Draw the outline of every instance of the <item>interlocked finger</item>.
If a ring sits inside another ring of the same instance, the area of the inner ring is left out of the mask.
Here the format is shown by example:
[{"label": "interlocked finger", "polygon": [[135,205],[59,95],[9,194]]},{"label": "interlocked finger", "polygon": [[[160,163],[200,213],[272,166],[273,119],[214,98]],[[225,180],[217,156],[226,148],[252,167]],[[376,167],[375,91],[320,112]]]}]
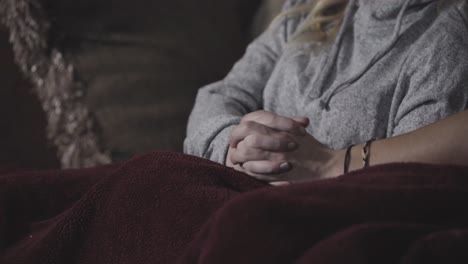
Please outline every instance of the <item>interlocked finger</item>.
[{"label": "interlocked finger", "polygon": [[280,152],[270,151],[258,148],[254,148],[247,146],[246,141],[241,141],[235,151],[231,155],[231,162],[234,164],[238,164],[245,163],[251,161],[256,161],[267,160],[277,162],[283,162],[287,160],[287,152]]},{"label": "interlocked finger", "polygon": [[262,111],[261,114],[257,114],[247,115],[243,118],[241,123],[243,122],[247,122],[251,121],[262,124],[276,130],[282,131],[294,134],[300,136],[306,134],[305,130],[304,125],[291,118],[278,115],[266,111]]},{"label": "interlocked finger", "polygon": [[237,146],[236,150],[232,153],[231,157],[231,161],[234,165],[256,160],[266,160],[270,158],[270,152],[261,149],[248,147],[245,145],[245,141],[241,141]]},{"label": "interlocked finger", "polygon": [[230,146],[234,148],[238,146],[237,145],[240,141],[244,140],[247,136],[252,135],[257,135],[263,137],[267,137],[273,134],[278,133],[278,131],[271,128],[262,124],[252,121],[245,121],[240,124],[233,129],[230,136]]},{"label": "interlocked finger", "polygon": [[297,148],[297,144],[294,139],[285,132],[278,132],[267,136],[256,134],[252,134],[247,136],[243,141],[246,147],[255,148],[271,151],[275,151],[280,152],[278,151],[286,152],[295,150]]},{"label": "interlocked finger", "polygon": [[[272,175],[276,175],[283,174],[287,172],[292,169],[291,165],[287,162],[283,160],[281,161],[262,160],[260,161],[251,161],[243,163],[242,167],[247,171],[255,174]],[[276,176],[276,181],[280,180]]]},{"label": "interlocked finger", "polygon": [[279,177],[271,175],[259,174],[253,173],[246,170],[243,171],[243,172],[256,179],[261,181],[268,182],[277,182]]}]

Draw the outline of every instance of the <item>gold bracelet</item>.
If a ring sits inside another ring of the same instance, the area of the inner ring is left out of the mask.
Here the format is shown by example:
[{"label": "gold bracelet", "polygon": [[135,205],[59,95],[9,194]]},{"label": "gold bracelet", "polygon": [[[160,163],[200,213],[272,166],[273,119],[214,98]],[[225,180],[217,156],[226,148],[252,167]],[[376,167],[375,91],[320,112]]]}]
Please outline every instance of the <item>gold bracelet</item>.
[{"label": "gold bracelet", "polygon": [[370,151],[371,143],[376,140],[374,139],[369,139],[365,144],[362,149],[361,156],[362,154],[363,168],[368,167],[369,163]]},{"label": "gold bracelet", "polygon": [[349,167],[351,159],[351,150],[354,145],[350,145],[346,150],[344,162],[344,174],[347,174],[349,170]]}]

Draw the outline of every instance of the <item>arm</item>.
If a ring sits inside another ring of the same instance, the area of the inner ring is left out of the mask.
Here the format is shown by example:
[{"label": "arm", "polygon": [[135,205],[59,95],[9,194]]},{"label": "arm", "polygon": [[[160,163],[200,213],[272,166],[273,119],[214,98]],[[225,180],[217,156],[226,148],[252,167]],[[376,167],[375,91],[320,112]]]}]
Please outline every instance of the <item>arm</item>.
[{"label": "arm", "polygon": [[[277,60],[281,54],[288,35],[288,17],[284,21],[269,29],[264,33],[249,46],[244,56],[233,68],[224,80],[207,86],[199,90],[194,107],[188,122],[187,136],[184,142],[184,152],[212,160],[224,164],[229,142],[229,136],[233,127],[238,124],[243,116],[253,111],[260,110],[263,106],[263,90],[275,66]],[[284,8],[288,8],[300,1],[291,0],[286,3]]]},{"label": "arm", "polygon": [[[468,166],[468,110],[410,132],[397,136],[376,141],[372,143],[370,150],[369,165],[376,165],[388,163],[409,162],[440,164],[447,164]],[[272,155],[266,151],[255,152],[240,150],[244,153],[248,153],[252,156],[236,162],[242,162],[244,166],[239,169],[261,180],[272,182],[282,181],[289,182],[297,182],[336,177],[343,174],[346,150],[333,150],[315,140],[310,134],[300,135],[289,134],[290,139],[297,144],[296,148],[292,151],[278,145],[279,151]],[[349,171],[357,170],[362,168],[361,152],[363,144],[352,147]],[[269,149],[274,148],[276,144],[263,139],[259,141],[249,143],[250,146],[238,145],[238,148]],[[285,171],[268,163],[264,168],[264,162],[258,162],[255,160],[269,160],[278,163],[287,162],[292,165],[291,170]],[[257,131],[250,131],[252,135]],[[271,138],[278,138],[272,134]]]},{"label": "arm", "polygon": [[[429,72],[441,76],[449,76],[451,80],[439,77],[440,83],[413,82],[407,95],[415,94],[412,96],[406,96],[400,107],[401,118],[396,119],[399,135],[375,142],[371,146],[370,165],[397,162],[416,162],[442,164],[468,165],[468,110],[454,116],[435,123],[434,121],[466,108],[468,93],[467,88],[468,84],[463,73],[468,72],[468,68],[453,67],[455,74],[447,75],[434,71]],[[270,181],[290,181],[295,182],[334,177],[343,174],[343,168],[346,150],[332,150],[316,141],[310,134],[304,135],[289,135],[298,146],[295,150],[277,149],[273,152],[268,151],[272,145],[264,140],[248,145],[238,145],[238,151],[251,154],[250,156],[244,155],[244,159],[236,158],[236,161],[243,164],[243,168],[253,176]],[[350,170],[362,169],[361,153],[362,145],[352,148]],[[280,170],[278,165],[287,161],[292,169],[288,171]],[[264,150],[251,155],[252,151],[248,149],[259,149]],[[269,175],[268,180],[255,174],[265,174]],[[262,134],[251,129],[250,134]],[[266,166],[264,160],[274,161]],[[425,76],[423,80],[431,80],[430,76]],[[426,122],[433,123],[432,125],[424,126]],[[434,88],[440,92],[434,94]],[[458,65],[466,66],[465,62]]]},{"label": "arm", "polygon": [[[371,146],[370,159],[370,165],[374,165],[397,162],[414,162],[438,164],[451,164],[468,166],[468,110],[455,115],[432,124],[402,135],[373,142]],[[334,152],[333,165],[328,172],[328,176],[336,176],[342,174],[345,154],[345,149]],[[361,151],[363,145],[354,146],[351,153],[350,171],[362,168]]]},{"label": "arm", "polygon": [[[374,143],[371,158],[371,165],[392,162],[414,162],[453,163],[458,164],[453,155],[461,155],[461,159],[466,158],[466,153],[459,149],[453,149],[454,145],[449,134],[440,134],[442,130],[436,128],[434,132],[417,132],[416,136],[409,136],[405,134],[467,109],[468,100],[468,57],[466,28],[445,28],[452,33],[444,36],[433,34],[423,41],[425,45],[420,45],[413,51],[401,73],[397,89],[395,93],[387,135],[390,139]],[[283,151],[283,156],[262,154],[257,157],[249,157],[240,161],[249,172],[259,173],[265,171],[277,173],[276,178],[294,181],[310,180],[336,176],[343,173],[344,150],[338,151],[331,150],[320,144],[310,135],[294,138],[299,146],[295,151],[289,152]],[[279,170],[259,170],[259,164],[263,157],[270,159],[278,159],[277,162],[289,162],[292,166],[292,170],[286,173]],[[351,169],[360,168],[360,147],[353,148]],[[454,128],[446,128],[445,132],[460,129],[453,124]],[[446,147],[445,152],[437,153],[442,146]],[[462,134],[456,135],[458,140],[462,140]],[[267,150],[267,145],[257,147]],[[447,151],[453,151],[452,155],[447,155]],[[433,148],[431,152],[426,144]]]},{"label": "arm", "polygon": [[403,68],[398,87],[394,96],[394,106],[396,110],[391,116],[387,137],[391,137],[403,134],[432,123],[467,109],[468,103],[468,48],[467,29],[456,26],[462,23],[454,23],[454,27],[447,27],[445,35],[441,34],[430,34],[424,40],[424,45],[417,45],[408,59],[406,64]]},{"label": "arm", "polygon": [[[466,30],[454,26],[447,28],[450,38],[440,39],[441,34],[435,35],[435,39],[425,39],[424,49],[415,51],[406,68],[401,83],[408,84],[397,91],[396,96],[401,98],[388,139],[377,141],[372,144],[370,165],[395,162],[413,162],[468,165],[468,140],[467,136],[468,128],[468,111],[456,114],[467,109],[468,99],[468,56]],[[352,148],[350,170],[362,168],[361,153],[362,145]],[[335,174],[343,172],[343,163],[335,169]],[[341,150],[339,155],[343,162],[345,149]]]}]

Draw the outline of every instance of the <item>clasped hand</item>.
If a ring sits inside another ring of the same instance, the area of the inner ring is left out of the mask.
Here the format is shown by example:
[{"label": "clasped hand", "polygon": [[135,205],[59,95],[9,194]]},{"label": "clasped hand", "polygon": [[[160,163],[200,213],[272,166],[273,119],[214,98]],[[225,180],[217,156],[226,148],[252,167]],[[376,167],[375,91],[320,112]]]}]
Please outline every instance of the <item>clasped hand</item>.
[{"label": "clasped hand", "polygon": [[335,159],[335,152],[322,144],[306,132],[305,128],[309,125],[309,119],[304,117],[296,117],[292,118],[281,116],[265,111],[257,111],[244,116],[239,125],[232,130],[230,138],[228,154],[226,160],[226,165],[258,179],[272,183],[284,183],[299,182],[330,177],[333,173],[333,163]]}]

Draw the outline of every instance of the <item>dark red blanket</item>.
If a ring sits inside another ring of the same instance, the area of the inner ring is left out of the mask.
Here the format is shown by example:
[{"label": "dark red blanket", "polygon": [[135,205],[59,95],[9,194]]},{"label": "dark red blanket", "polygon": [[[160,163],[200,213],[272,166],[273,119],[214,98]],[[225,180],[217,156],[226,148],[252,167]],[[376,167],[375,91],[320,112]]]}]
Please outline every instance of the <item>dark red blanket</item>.
[{"label": "dark red blanket", "polygon": [[199,263],[208,264],[231,263],[380,263],[468,263],[468,167],[434,166],[412,164],[393,164],[371,168],[335,179],[276,188],[269,187],[242,174],[206,160],[174,153],[151,153],[120,164],[85,170],[36,172],[0,168],[0,263],[90,263]]}]

